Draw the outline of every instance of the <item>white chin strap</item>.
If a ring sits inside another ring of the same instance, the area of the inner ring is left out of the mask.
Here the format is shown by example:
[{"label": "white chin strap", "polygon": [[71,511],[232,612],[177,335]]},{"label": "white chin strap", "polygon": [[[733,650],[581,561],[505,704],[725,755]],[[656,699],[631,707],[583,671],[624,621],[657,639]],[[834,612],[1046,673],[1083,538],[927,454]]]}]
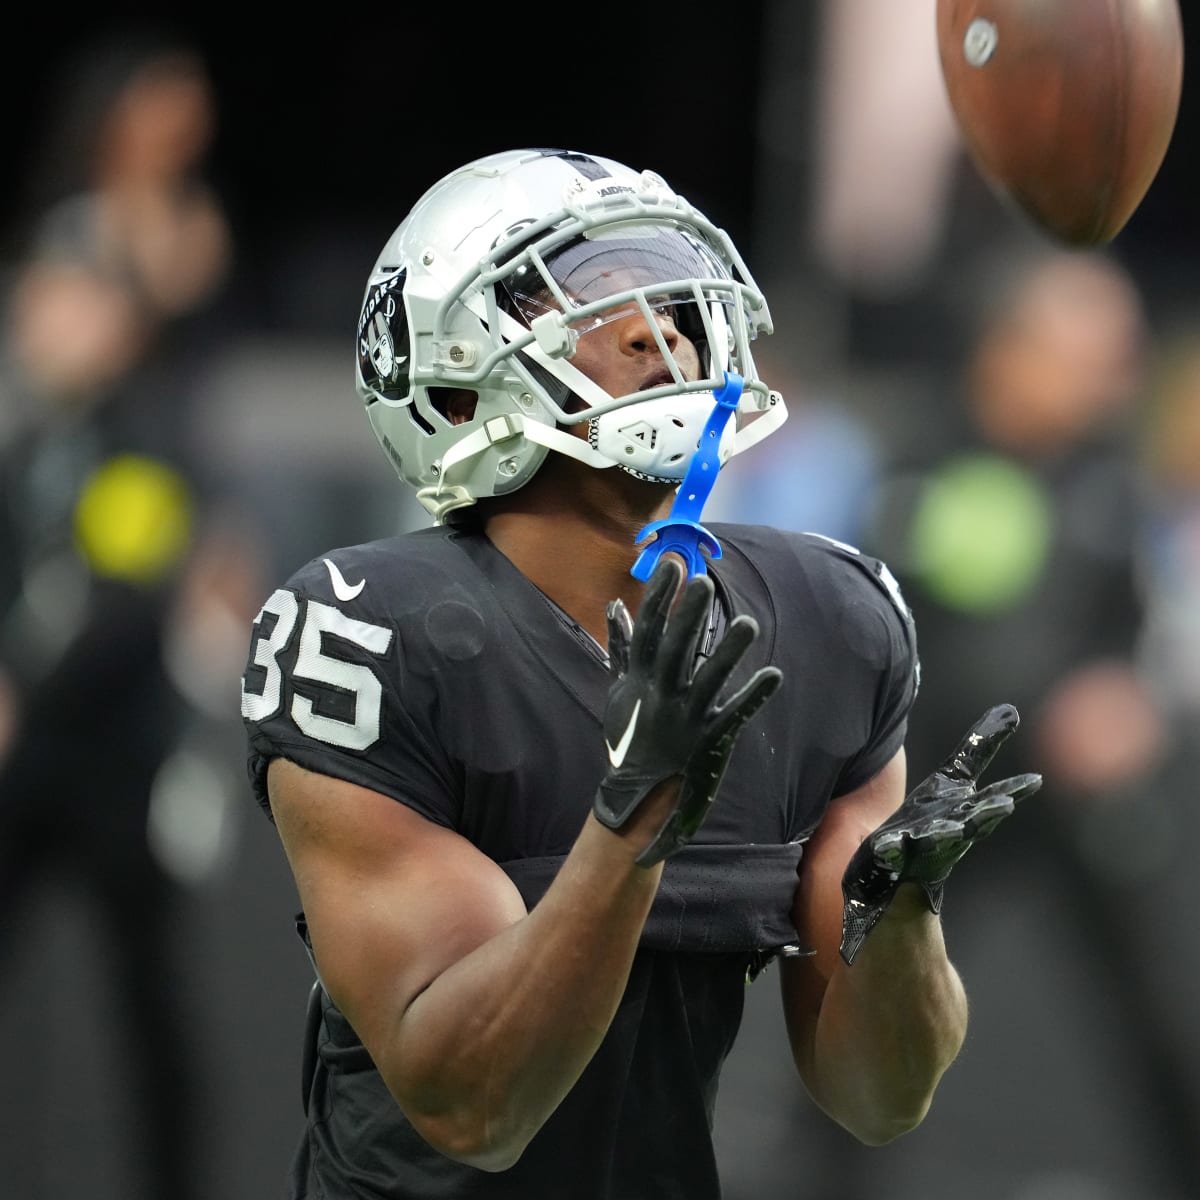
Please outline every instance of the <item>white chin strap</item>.
[{"label": "white chin strap", "polygon": [[[475,458],[491,446],[518,436],[598,469],[620,466],[635,474],[668,481],[682,481],[715,402],[711,393],[703,392],[642,402],[601,415],[589,422],[589,440],[515,412],[494,418],[450,448],[441,461],[441,477],[445,485],[452,483],[456,467]],[[728,425],[723,433],[718,450],[720,464],[757,443],[780,426],[788,415],[782,400],[740,430]]]},{"label": "white chin strap", "polygon": [[[705,423],[715,403],[710,393],[693,393],[686,397],[644,402],[605,414],[589,422],[589,432],[596,441],[595,445],[571,433],[518,414],[512,414],[507,420],[519,423],[526,439],[595,468],[623,467],[637,474],[679,483],[684,478]],[[722,436],[718,452],[720,464],[758,442],[779,427],[786,418],[786,407],[780,402],[740,430],[728,426]],[[698,416],[686,429],[675,428],[651,450],[646,447],[641,436],[645,422],[638,414],[645,408],[669,405],[676,409],[681,398],[695,406]],[[453,448],[446,456],[444,467],[485,449],[491,442],[481,430]],[[665,445],[683,447],[680,458],[673,448],[669,454],[661,448]]]}]

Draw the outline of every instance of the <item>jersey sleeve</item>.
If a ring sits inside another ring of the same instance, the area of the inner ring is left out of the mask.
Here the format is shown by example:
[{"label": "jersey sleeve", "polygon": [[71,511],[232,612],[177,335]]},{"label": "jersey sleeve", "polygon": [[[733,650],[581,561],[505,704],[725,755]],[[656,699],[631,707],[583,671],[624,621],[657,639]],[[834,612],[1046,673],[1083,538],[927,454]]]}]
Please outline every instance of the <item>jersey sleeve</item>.
[{"label": "jersey sleeve", "polygon": [[248,772],[254,795],[269,816],[266,771],[273,758],[284,757],[309,770],[352,782],[393,798],[439,824],[454,828],[458,816],[452,766],[431,729],[437,706],[427,675],[406,669],[409,646],[404,624],[388,614],[379,586],[345,599],[355,589],[345,581],[367,578],[363,564],[342,551],[333,569],[321,558],[303,568],[267,599],[253,624],[247,664],[242,681],[241,711],[248,742]]},{"label": "jersey sleeve", "polygon": [[830,571],[840,593],[846,639],[877,668],[869,737],[858,752],[847,759],[838,777],[833,795],[845,795],[866,783],[885,766],[905,742],[909,717],[920,686],[920,666],[915,625],[898,583],[886,563],[841,543],[829,542],[835,558]]}]

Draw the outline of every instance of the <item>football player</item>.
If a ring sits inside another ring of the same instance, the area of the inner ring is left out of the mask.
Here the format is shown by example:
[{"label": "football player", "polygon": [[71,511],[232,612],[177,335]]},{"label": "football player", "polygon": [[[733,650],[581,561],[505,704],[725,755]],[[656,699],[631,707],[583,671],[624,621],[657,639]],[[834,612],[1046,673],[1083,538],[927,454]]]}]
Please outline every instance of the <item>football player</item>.
[{"label": "football player", "polygon": [[844,544],[762,526],[702,525],[700,511],[722,463],[779,427],[787,408],[756,370],[752,344],[773,331],[767,303],[730,238],[656,174],[593,155],[553,149],[502,152],[462,166],[422,195],[387,242],[368,280],[358,328],[357,389],[382,449],[432,517],[427,529],[318,556],[266,599],[253,631],[242,696],[254,789],[280,834],[304,908],[296,922],[315,966],[303,1094],[307,1116],[290,1195],[715,1200],[721,1193],[710,1135],[720,1070],[739,1028],[746,981],[776,961],[793,1060],[817,1105],[866,1144],[883,1144],[918,1125],[965,1036],[964,987],[947,957],[937,912],[952,865],[1040,782],[1028,775],[978,789],[977,779],[1018,719],[1010,705],[988,710],[937,772],[906,795],[904,733],[919,681],[911,616],[887,567]]}]

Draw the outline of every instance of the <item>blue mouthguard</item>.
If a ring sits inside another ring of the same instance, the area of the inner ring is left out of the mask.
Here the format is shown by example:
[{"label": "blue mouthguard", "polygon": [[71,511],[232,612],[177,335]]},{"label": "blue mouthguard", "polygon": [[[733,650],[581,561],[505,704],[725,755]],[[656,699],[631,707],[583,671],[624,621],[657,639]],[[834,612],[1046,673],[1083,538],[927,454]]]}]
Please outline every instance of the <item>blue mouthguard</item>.
[{"label": "blue mouthguard", "polygon": [[699,523],[700,514],[715,482],[720,466],[718,451],[723,429],[735,410],[743,392],[744,382],[740,375],[725,372],[725,386],[714,393],[715,404],[667,518],[646,525],[637,536],[637,543],[653,538],[642,550],[633,564],[630,574],[642,581],[648,580],[663,553],[676,552],[686,561],[689,579],[706,573],[706,558],[718,559],[723,553],[717,539]]}]

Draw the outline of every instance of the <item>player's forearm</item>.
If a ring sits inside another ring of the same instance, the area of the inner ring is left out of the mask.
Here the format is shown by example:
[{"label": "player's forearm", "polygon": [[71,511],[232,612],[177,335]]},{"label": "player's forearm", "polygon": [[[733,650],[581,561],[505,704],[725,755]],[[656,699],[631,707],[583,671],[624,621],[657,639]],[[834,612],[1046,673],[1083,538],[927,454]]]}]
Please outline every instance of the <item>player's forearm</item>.
[{"label": "player's forearm", "polygon": [[839,962],[832,973],[820,1012],[808,1062],[801,1067],[807,1083],[820,1106],[864,1143],[881,1145],[915,1128],[925,1116],[939,1081],[962,1047],[967,1021],[967,1002],[959,976],[947,959],[939,919],[931,913],[915,885],[904,885],[851,968]]},{"label": "player's forearm", "polygon": [[529,915],[451,966],[408,1006],[377,1062],[384,1077],[415,1128],[441,1152],[491,1171],[511,1166],[579,1077],[600,1044],[620,1002],[642,929],[661,876],[661,866],[645,869],[633,865],[633,857],[649,837],[628,838],[612,833],[590,818],[550,889]]}]

